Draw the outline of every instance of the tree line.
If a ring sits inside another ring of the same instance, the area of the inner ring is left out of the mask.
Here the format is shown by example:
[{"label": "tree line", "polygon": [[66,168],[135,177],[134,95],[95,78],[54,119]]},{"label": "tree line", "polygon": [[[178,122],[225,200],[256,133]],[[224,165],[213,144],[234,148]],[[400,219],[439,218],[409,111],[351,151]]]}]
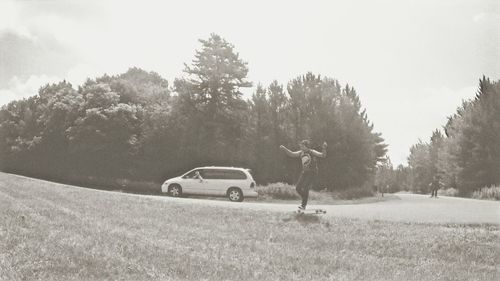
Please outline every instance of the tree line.
[{"label": "tree line", "polygon": [[258,183],[294,182],[301,165],[278,151],[280,143],[298,149],[299,140],[308,139],[318,146],[324,141],[328,142],[328,157],[320,162],[320,176],[316,187],[337,190],[371,184],[378,163],[386,156],[386,146],[380,133],[374,131],[355,89],[348,85],[343,86],[335,79],[309,73],[293,78],[285,86],[276,81],[267,86],[259,84],[249,100],[243,98],[242,89],[253,85],[247,78],[248,66],[234,50],[234,46],[218,35],[212,34],[207,40],[200,40],[201,45],[190,64],[185,64],[184,75],[171,84],[155,72],[148,72],[135,67],[122,74],[113,76],[106,75],[87,81],[76,88],[66,81],[41,87],[38,94],[26,99],[13,101],[0,109],[0,169],[49,179],[68,180],[85,177],[123,178],[158,182],[197,166],[208,165],[241,166],[251,168]]},{"label": "tree line", "polygon": [[384,165],[378,165],[377,181],[393,190],[410,190],[420,193],[429,193],[429,186],[433,183],[444,189],[455,188],[461,196],[470,196],[473,192],[482,188],[500,184],[500,81],[493,81],[483,76],[480,80],[476,95],[473,99],[465,101],[459,106],[454,114],[450,116],[442,128],[434,130],[428,142],[420,141],[411,147],[408,159],[408,166],[400,166],[395,169],[386,161]]}]

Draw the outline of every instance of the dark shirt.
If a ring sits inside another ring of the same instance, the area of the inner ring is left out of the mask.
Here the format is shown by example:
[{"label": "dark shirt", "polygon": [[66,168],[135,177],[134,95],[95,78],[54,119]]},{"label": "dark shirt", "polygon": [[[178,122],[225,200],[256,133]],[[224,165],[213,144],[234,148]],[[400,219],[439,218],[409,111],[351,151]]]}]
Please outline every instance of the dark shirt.
[{"label": "dark shirt", "polygon": [[304,172],[309,171],[317,171],[318,167],[317,166],[317,161],[315,156],[309,151],[306,152],[302,151],[300,156],[302,165],[302,169]]}]

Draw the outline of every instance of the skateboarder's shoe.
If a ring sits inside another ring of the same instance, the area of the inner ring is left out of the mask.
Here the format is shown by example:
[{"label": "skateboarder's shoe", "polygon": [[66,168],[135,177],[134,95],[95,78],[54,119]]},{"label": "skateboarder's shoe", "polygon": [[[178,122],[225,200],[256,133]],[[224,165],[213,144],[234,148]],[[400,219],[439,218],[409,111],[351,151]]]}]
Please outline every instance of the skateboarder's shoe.
[{"label": "skateboarder's shoe", "polygon": [[302,211],[306,209],[306,207],[301,205],[300,206],[299,204],[298,209]]}]

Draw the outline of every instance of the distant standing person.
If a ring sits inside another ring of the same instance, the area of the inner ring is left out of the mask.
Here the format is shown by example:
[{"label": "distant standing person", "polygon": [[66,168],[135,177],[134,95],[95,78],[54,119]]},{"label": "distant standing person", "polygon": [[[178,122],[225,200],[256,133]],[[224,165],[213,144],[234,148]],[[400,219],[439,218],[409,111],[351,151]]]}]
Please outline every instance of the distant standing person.
[{"label": "distant standing person", "polygon": [[389,190],[389,185],[386,185],[385,188],[382,184],[380,187],[379,193],[381,194],[381,197],[384,197],[384,192],[388,192],[386,191]]},{"label": "distant standing person", "polygon": [[304,140],[299,143],[300,150],[294,152],[282,145],[280,147],[281,150],[285,151],[288,156],[295,158],[301,158],[302,167],[302,171],[296,185],[296,189],[297,193],[301,196],[302,202],[298,209],[305,210],[308,202],[309,191],[317,176],[318,172],[318,168],[316,158],[317,157],[325,158],[327,153],[326,152],[327,144],[325,141],[322,146],[322,153],[310,148],[310,143],[308,140]]},{"label": "distant standing person", "polygon": [[431,195],[430,198],[438,198],[437,194],[439,187],[439,182],[435,180],[433,180],[429,185],[431,191]]}]

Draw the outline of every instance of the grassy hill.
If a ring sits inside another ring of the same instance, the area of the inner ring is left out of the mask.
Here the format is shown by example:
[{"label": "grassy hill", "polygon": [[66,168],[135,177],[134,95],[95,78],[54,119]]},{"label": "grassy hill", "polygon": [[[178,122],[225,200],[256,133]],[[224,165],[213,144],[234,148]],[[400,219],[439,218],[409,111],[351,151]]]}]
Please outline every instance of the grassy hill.
[{"label": "grassy hill", "polygon": [[499,273],[498,227],[483,225],[440,225],[380,222],[309,216],[296,216],[292,214],[218,207],[199,204],[190,205],[133,195],[84,189],[0,173],[0,280],[254,280],[495,280]]}]

